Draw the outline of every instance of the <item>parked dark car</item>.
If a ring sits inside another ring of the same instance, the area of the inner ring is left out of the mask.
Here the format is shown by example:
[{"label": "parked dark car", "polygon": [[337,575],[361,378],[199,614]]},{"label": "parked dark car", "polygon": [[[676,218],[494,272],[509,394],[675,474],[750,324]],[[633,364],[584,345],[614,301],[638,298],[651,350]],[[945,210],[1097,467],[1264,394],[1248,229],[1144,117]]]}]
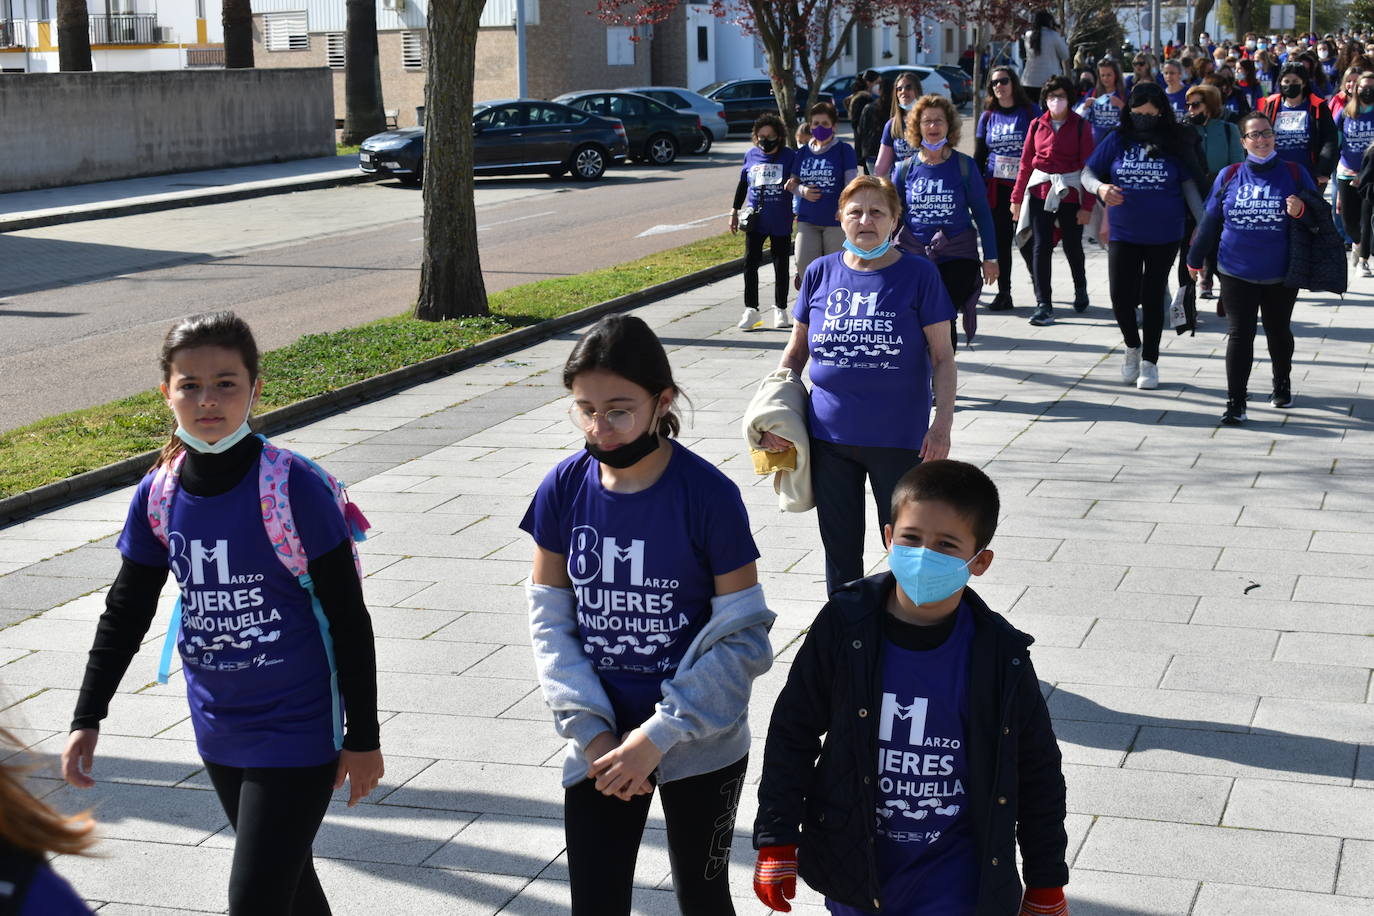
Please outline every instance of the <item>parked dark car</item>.
[{"label": "parked dark car", "polygon": [[666,166],[675,160],[680,151],[693,152],[701,145],[701,119],[694,113],[677,111],[654,99],[635,93],[599,90],[568,93],[556,97],[553,101],[588,113],[619,120],[624,126],[627,137],[629,156],[632,160],[646,161],[658,166]]},{"label": "parked dark car", "polygon": [[700,117],[702,125],[701,142],[692,152],[698,155],[706,155],[717,137],[723,137],[727,134],[724,106],[699,94],[679,87],[667,86],[620,87],[617,91],[638,93],[660,102],[675,110],[695,113]]},{"label": "parked dark car", "polygon": [[[771,81],[764,79],[737,79],[713,83],[699,90],[700,94],[724,105],[728,131],[749,133],[755,120],[764,113],[777,113],[778,109],[773,93]],[[794,95],[797,110],[794,117],[798,122],[802,118],[808,92],[807,87],[797,86]],[[817,100],[834,102],[833,96],[823,90]]]},{"label": "parked dark car", "polygon": [[[600,179],[608,165],[623,163],[628,151],[625,128],[619,121],[551,102],[524,99],[479,102],[473,107],[474,169],[476,176],[543,172],[555,177],[570,171],[575,179],[587,181]],[[394,175],[404,184],[418,185],[422,182],[424,129],[416,127],[388,131],[368,138],[360,145],[359,166],[363,172]]]},{"label": "parked dark car", "polygon": [[[937,94],[952,97],[952,85],[941,72],[928,65],[900,65],[873,68],[881,77],[895,79],[902,73],[910,72],[916,75],[921,84],[921,94]],[[843,118],[850,92],[855,82],[855,74],[835,76],[822,86],[823,92],[828,92],[834,99],[837,108]]]},{"label": "parked dark car", "polygon": [[938,74],[944,77],[949,84],[951,100],[958,107],[973,99],[973,83],[972,76],[960,67],[952,65],[942,64],[934,68]]}]

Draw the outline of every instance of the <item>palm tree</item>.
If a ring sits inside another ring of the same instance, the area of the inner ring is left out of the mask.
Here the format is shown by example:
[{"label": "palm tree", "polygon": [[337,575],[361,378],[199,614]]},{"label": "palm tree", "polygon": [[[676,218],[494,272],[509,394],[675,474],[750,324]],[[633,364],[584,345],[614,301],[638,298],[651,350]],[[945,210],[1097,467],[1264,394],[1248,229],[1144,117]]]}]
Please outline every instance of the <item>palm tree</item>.
[{"label": "palm tree", "polygon": [[376,0],[346,0],[347,26],[345,73],[345,120],[342,138],[343,144],[356,144],[370,136],[386,129],[385,116],[382,104],[376,19]]},{"label": "palm tree", "polygon": [[93,70],[89,36],[89,19],[85,0],[56,0],[59,65],[61,71],[89,71]]},{"label": "palm tree", "polygon": [[226,69],[241,69],[254,67],[251,0],[222,0],[222,18],[224,37],[225,63]]}]

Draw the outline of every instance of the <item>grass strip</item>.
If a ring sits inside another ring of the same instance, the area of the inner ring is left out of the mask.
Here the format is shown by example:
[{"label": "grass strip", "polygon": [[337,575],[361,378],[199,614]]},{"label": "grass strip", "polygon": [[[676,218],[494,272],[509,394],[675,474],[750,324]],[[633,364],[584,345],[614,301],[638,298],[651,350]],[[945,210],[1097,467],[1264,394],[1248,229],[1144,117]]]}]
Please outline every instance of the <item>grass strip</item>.
[{"label": "grass strip", "polygon": [[[657,253],[628,263],[573,276],[553,278],[511,288],[489,295],[490,316],[427,323],[404,315],[380,319],[358,327],[304,336],[291,344],[262,354],[264,389],[260,410],[277,408],[437,356],[460,350],[509,331],[648,287],[741,256],[741,241],[726,234]],[[0,499],[73,476],[161,446],[172,429],[170,412],[155,389],[98,406],[61,414],[0,434]],[[149,339],[148,361],[154,362],[157,341]]]}]

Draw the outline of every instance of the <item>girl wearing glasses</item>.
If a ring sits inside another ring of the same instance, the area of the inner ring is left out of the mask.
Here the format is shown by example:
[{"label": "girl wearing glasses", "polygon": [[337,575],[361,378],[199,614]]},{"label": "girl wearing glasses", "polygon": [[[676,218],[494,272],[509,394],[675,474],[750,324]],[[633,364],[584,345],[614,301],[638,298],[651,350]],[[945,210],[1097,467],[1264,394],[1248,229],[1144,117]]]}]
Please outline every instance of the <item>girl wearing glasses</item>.
[{"label": "girl wearing glasses", "polygon": [[887,179],[894,173],[896,165],[915,154],[915,149],[906,139],[906,126],[907,114],[914,106],[920,94],[920,81],[914,72],[904,72],[895,80],[893,101],[889,119],[883,129],[873,174]]},{"label": "girl wearing glasses", "polygon": [[[1005,311],[1014,308],[1011,295],[1011,271],[1014,229],[1010,200],[1030,124],[1040,113],[1040,109],[1031,101],[1014,70],[998,67],[991,71],[985,108],[976,126],[974,159],[987,184],[995,235],[998,269],[998,293],[987,307],[991,311]],[[1024,244],[1019,250],[1029,276],[1032,272],[1030,246]]]},{"label": "girl wearing glasses", "polygon": [[750,740],[746,716],[752,681],[772,665],[768,629],[774,616],[765,605],[754,562],[759,557],[739,489],[723,473],[676,441],[681,423],[674,409],[679,392],[662,345],[642,319],[617,314],[600,320],[578,341],[564,367],[563,380],[573,397],[570,416],[586,448],[559,463],[540,484],[521,526],[535,541],[529,598],[533,650],[540,683],[558,733],[570,741],[563,767],[564,817],[574,916],[629,916],[635,863],[652,796],[660,790],[679,911],[690,916],[733,915],[727,876],[733,820],[743,786]]},{"label": "girl wearing glasses", "polygon": [[1293,219],[1309,218],[1298,191],[1315,191],[1315,185],[1307,171],[1285,162],[1276,151],[1274,126],[1265,114],[1255,111],[1241,117],[1238,125],[1247,158],[1237,169],[1226,169],[1217,178],[1208,199],[1206,211],[1188,255],[1189,270],[1197,277],[1206,257],[1215,252],[1228,325],[1226,358],[1227,400],[1221,424],[1239,425],[1246,421],[1247,386],[1252,364],[1257,318],[1262,318],[1274,377],[1270,403],[1279,409],[1292,406],[1290,376],[1294,342],[1290,321],[1298,290],[1284,285],[1288,261],[1288,237]]}]

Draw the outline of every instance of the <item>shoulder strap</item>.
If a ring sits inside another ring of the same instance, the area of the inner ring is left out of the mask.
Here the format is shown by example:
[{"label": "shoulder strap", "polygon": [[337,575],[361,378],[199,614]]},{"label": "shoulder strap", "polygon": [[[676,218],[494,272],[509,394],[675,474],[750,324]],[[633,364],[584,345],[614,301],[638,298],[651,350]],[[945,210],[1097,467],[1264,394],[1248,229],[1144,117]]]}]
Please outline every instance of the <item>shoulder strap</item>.
[{"label": "shoulder strap", "polygon": [[178,487],[181,469],[187,454],[183,451],[176,455],[170,464],[159,466],[155,472],[149,491],[146,509],[149,525],[153,534],[164,547],[169,547],[168,528],[171,501]]},{"label": "shoulder strap", "polygon": [[1235,163],[1227,166],[1222,172],[1223,180],[1217,191],[1218,200],[1224,200],[1225,193],[1227,188],[1238,172],[1241,167],[1242,163]]},{"label": "shoulder strap", "polygon": [[264,527],[277,558],[295,578],[299,578],[307,574],[308,563],[302,542],[296,529],[290,505],[289,486],[290,467],[294,453],[289,450],[278,448],[265,441],[259,463],[259,495]]},{"label": "shoulder strap", "polygon": [[911,161],[915,154],[913,156],[903,160],[899,163],[896,170],[893,174],[893,184],[905,183],[907,175],[910,169]]}]

